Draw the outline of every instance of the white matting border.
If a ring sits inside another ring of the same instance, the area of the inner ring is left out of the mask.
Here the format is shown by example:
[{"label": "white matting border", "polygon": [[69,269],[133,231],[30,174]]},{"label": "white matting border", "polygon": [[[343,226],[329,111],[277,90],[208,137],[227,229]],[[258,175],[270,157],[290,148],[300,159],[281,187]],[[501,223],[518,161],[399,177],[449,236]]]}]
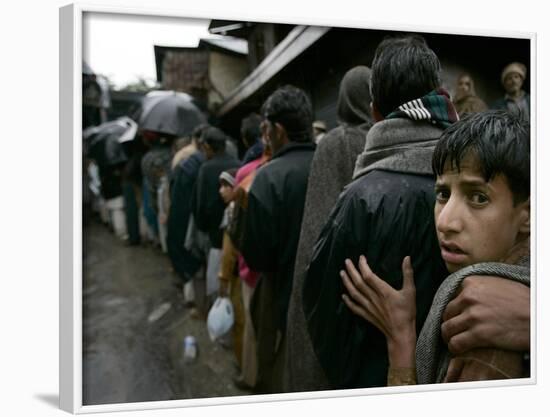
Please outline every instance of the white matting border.
[{"label": "white matting border", "polygon": [[[303,393],[281,394],[132,403],[86,406],[82,405],[82,209],[81,114],[82,23],[83,13],[90,12],[172,17],[255,21],[347,27],[370,29],[486,36],[531,39],[530,83],[532,104],[537,104],[536,71],[536,37],[535,33],[478,30],[474,31],[440,26],[419,26],[362,21],[349,21],[317,19],[307,21],[290,18],[278,19],[271,16],[262,16],[258,9],[252,14],[239,13],[235,15],[229,12],[204,14],[182,10],[108,6],[76,3],[61,8],[59,12],[60,26],[59,51],[60,79],[60,139],[59,150],[60,162],[59,197],[60,246],[59,259],[60,285],[59,291],[60,303],[59,375],[60,406],[63,410],[73,413],[89,413],[115,411],[144,410],[231,404],[357,396],[395,393],[441,391],[486,387],[504,387],[536,384],[537,354],[536,343],[536,256],[532,256],[531,338],[532,342],[531,379],[434,385],[425,385]],[[531,126],[532,156],[532,190],[536,190],[536,105],[532,106]],[[537,254],[536,237],[536,193],[533,193],[531,210],[532,222],[532,255]]]}]

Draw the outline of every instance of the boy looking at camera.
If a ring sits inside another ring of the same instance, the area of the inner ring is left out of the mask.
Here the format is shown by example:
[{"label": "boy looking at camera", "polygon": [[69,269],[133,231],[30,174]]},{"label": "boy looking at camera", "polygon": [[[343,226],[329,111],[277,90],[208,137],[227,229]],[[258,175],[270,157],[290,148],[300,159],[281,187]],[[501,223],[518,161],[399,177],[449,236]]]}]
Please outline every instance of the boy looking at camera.
[{"label": "boy looking at camera", "polygon": [[[491,111],[472,115],[453,125],[444,132],[434,151],[432,163],[437,179],[435,187],[436,201],[434,210],[436,229],[442,257],[451,274],[443,283],[436,294],[428,317],[416,343],[415,322],[416,316],[414,279],[409,256],[403,260],[403,288],[397,291],[371,271],[365,258],[361,257],[358,271],[348,259],[346,263],[347,273],[342,270],[342,278],[350,295],[343,295],[344,301],[353,312],[375,325],[386,336],[390,365],[388,376],[389,385],[473,380],[513,378],[524,376],[521,353],[502,350],[510,345],[502,332],[489,341],[489,347],[498,349],[475,349],[452,359],[441,339],[441,320],[447,304],[454,298],[464,278],[473,275],[495,275],[529,285],[528,263],[530,227],[530,145],[528,124],[513,115],[500,111]],[[506,314],[505,309],[514,310],[512,305],[495,309],[497,314]],[[495,300],[495,307],[502,306]]]}]

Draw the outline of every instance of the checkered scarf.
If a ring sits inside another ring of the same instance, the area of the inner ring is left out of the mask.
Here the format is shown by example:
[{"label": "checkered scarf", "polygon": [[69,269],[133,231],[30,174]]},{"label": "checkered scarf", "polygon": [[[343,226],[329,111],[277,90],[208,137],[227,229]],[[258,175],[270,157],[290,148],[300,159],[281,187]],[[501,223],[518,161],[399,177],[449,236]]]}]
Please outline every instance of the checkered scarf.
[{"label": "checkered scarf", "polygon": [[433,124],[445,129],[455,122],[458,121],[459,117],[451,101],[448,92],[441,88],[433,91],[419,99],[415,99],[403,104],[396,110],[387,115],[385,119],[400,118],[407,118],[413,120],[426,120]]}]

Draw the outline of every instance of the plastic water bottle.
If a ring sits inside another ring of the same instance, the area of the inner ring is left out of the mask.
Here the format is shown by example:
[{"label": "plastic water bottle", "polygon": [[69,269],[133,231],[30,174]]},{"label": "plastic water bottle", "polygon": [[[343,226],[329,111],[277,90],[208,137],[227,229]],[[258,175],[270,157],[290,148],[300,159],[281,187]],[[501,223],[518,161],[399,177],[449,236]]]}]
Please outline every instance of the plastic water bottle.
[{"label": "plastic water bottle", "polygon": [[197,348],[196,339],[192,336],[189,335],[184,338],[183,348],[184,354],[183,353],[184,358],[184,362],[188,363],[192,362],[196,359],[197,355]]}]

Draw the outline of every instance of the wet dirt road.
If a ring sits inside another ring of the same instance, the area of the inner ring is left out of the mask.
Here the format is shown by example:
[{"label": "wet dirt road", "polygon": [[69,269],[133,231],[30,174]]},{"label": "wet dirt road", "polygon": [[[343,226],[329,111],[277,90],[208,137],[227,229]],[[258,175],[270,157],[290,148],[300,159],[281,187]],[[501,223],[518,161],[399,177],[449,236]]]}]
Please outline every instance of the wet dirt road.
[{"label": "wet dirt road", "polygon": [[[232,378],[236,373],[232,350],[224,347],[208,338],[204,316],[206,311],[201,311],[203,317],[192,317],[189,310],[183,306],[182,291],[174,285],[178,278],[170,270],[170,263],[166,255],[150,247],[128,247],[112,235],[105,226],[92,222],[84,229],[83,296],[83,403],[87,405],[244,395],[250,394],[233,387]],[[183,363],[183,340],[186,335],[193,335],[197,340],[199,352],[198,358],[192,363]],[[200,293],[201,282],[197,284]]]}]

